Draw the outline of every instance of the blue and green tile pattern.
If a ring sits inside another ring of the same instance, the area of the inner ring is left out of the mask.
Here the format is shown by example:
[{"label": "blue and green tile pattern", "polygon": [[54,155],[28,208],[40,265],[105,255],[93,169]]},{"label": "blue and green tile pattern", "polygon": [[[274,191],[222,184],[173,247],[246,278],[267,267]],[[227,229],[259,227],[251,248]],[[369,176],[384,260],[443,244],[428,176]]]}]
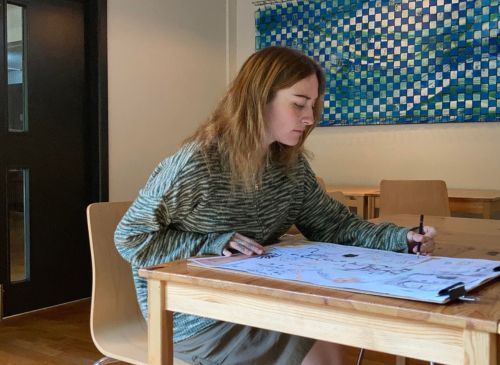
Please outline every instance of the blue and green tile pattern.
[{"label": "blue and green tile pattern", "polygon": [[327,88],[322,126],[417,123],[472,122],[500,122],[500,25],[498,0],[414,0],[370,0],[366,1],[332,0],[312,0],[308,1],[291,1],[258,7],[255,16],[257,50],[272,45],[284,45],[301,50],[318,61],[326,70]]}]

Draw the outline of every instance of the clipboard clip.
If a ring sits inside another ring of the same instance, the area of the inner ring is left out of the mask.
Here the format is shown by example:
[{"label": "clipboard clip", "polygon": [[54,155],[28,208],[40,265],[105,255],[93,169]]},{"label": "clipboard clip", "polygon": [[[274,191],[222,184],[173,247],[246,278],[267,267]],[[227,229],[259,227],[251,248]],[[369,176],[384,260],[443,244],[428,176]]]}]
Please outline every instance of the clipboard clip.
[{"label": "clipboard clip", "polygon": [[465,288],[464,282],[458,282],[454,284],[439,291],[438,294],[440,296],[444,296],[444,295],[448,296],[450,301],[458,300],[466,302],[476,302],[480,300],[478,296],[467,295]]}]

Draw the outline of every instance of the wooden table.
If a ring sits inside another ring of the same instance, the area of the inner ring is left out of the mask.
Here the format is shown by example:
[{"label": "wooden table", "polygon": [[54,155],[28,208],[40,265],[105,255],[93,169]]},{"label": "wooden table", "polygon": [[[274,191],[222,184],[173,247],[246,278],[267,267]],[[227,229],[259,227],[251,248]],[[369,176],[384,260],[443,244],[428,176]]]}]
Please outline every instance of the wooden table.
[{"label": "wooden table", "polygon": [[327,193],[333,193],[334,191],[338,191],[342,192],[346,199],[346,205],[356,209],[356,213],[361,217],[367,219],[374,217],[374,207],[372,206],[374,202],[374,198],[379,196],[379,188],[374,186],[361,186],[339,185],[327,185],[326,188]]},{"label": "wooden table", "polygon": [[[237,273],[189,266],[185,261],[179,261],[140,270],[140,275],[148,279],[149,297],[149,365],[172,365],[172,312],[177,311],[334,342],[397,355],[448,364],[487,365],[498,365],[497,340],[500,331],[500,282],[488,283],[476,293],[482,299],[476,303],[454,303],[442,305],[353,293],[293,282],[287,282]],[[500,240],[500,221],[476,219],[426,217],[426,223],[436,226],[440,233],[437,252],[442,255],[462,257],[482,257],[499,260]],[[418,220],[416,216],[384,217],[412,227]]]},{"label": "wooden table", "polygon": [[481,214],[483,218],[490,219],[494,212],[500,211],[500,191],[496,190],[483,190],[461,189],[448,189],[448,193],[451,212],[460,212],[477,214]]},{"label": "wooden table", "polygon": [[[482,218],[488,219],[492,218],[493,213],[500,211],[500,190],[462,189],[453,189],[449,188],[448,192],[450,211],[455,212],[477,214],[481,214]],[[327,192],[341,191],[347,198],[347,206],[356,208],[357,214],[366,219],[376,218],[376,209],[380,207],[380,191],[378,186],[360,186],[338,185],[326,185]]]},{"label": "wooden table", "polygon": [[[446,256],[472,258],[484,258],[496,260],[500,260],[500,220],[477,219],[473,218],[443,217],[426,216],[425,217],[425,225],[430,225],[436,227],[438,231],[438,235],[436,240],[437,246],[435,256]],[[419,220],[419,215],[403,214],[397,215],[390,215],[369,220],[374,223],[391,222],[401,226],[410,227],[418,226]],[[463,250],[459,252],[458,249]]]}]

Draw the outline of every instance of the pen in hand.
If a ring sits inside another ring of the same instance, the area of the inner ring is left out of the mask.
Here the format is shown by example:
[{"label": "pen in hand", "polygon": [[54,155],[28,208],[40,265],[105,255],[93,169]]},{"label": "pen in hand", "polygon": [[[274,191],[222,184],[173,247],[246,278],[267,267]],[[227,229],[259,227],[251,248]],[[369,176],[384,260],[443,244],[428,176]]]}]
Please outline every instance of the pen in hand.
[{"label": "pen in hand", "polygon": [[[420,216],[420,219],[418,231],[419,234],[424,235],[424,216],[422,213]],[[417,256],[420,256],[421,250],[421,246],[422,242],[421,241],[417,243]]]}]

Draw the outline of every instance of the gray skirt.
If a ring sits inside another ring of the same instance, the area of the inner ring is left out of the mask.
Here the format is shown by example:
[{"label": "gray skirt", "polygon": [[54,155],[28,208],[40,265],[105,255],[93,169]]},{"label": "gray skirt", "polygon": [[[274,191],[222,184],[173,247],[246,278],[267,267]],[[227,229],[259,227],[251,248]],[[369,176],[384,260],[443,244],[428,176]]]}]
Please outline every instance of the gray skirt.
[{"label": "gray skirt", "polygon": [[192,337],[175,343],[174,348],[175,357],[194,365],[300,365],[302,361],[313,345],[316,340],[298,336],[225,322],[218,322],[215,326],[211,326]]}]

